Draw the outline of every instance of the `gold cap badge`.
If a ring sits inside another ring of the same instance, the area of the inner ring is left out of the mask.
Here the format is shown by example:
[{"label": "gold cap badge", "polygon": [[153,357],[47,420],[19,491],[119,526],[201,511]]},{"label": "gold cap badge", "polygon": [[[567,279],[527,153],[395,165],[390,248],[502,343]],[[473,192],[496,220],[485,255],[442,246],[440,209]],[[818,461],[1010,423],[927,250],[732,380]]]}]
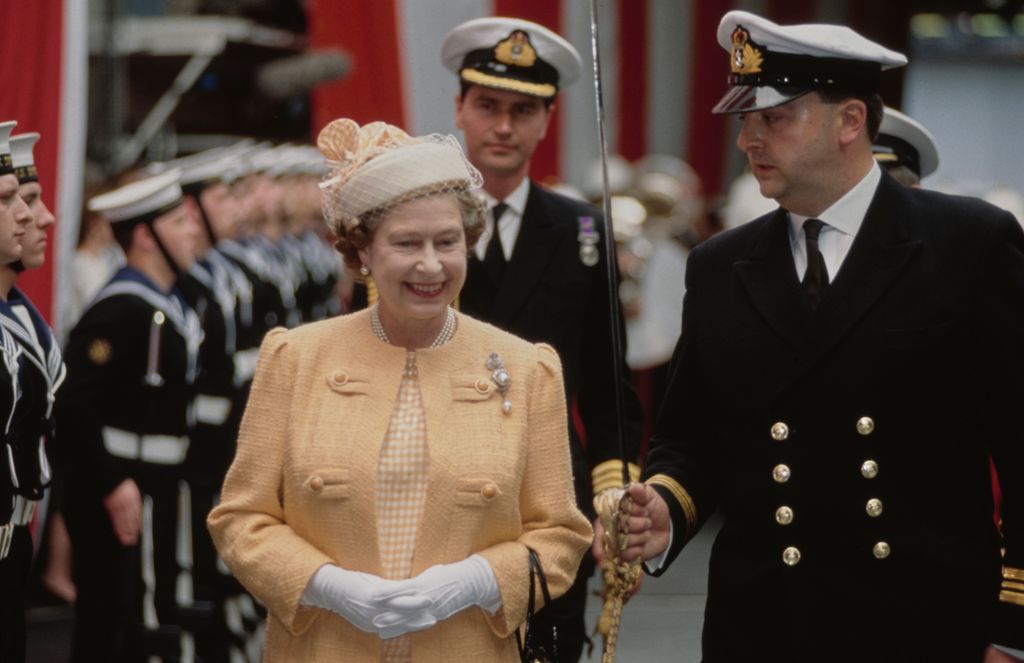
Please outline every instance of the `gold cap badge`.
[{"label": "gold cap badge", "polygon": [[528,34],[520,30],[516,30],[510,34],[508,38],[498,43],[495,49],[495,59],[504,64],[526,67],[531,67],[535,64],[537,57],[536,51],[530,42]]},{"label": "gold cap badge", "polygon": [[747,30],[738,26],[732,33],[731,38],[732,47],[730,63],[732,74],[744,75],[760,73],[763,60],[762,54],[749,39],[749,34]]}]

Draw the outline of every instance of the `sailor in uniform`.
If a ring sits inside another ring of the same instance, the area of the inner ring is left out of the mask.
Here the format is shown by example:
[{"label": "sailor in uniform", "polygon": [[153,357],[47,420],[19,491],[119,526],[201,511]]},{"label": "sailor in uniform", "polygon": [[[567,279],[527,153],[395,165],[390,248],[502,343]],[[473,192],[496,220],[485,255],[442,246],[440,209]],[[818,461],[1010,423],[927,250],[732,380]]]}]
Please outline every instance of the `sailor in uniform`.
[{"label": "sailor in uniform", "polygon": [[193,635],[181,625],[180,608],[192,605],[190,497],[184,466],[189,449],[201,333],[198,318],[174,286],[179,273],[187,271],[194,260],[198,227],[183,202],[178,170],[130,183],[89,201],[89,209],[107,217],[128,262],[103,288],[71,332],[66,351],[68,377],[58,405],[57,424],[71,457],[65,513],[76,556],[74,579],[78,590],[73,661],[122,660],[195,660]]},{"label": "sailor in uniform", "polygon": [[[0,588],[0,660],[20,662],[25,659],[25,631],[24,608],[33,553],[33,541],[28,527],[51,479],[50,469],[42,438],[48,429],[52,398],[62,376],[59,351],[43,323],[38,330],[28,308],[32,305],[13,289],[14,280],[23,266],[18,262],[27,256],[23,241],[30,232],[34,245],[39,244],[35,216],[22,197],[9,143],[10,134],[17,122],[0,122],[0,281],[0,422],[2,435],[0,449]],[[32,262],[43,260],[38,251],[32,250]],[[54,366],[50,369],[49,358],[53,358]]]}]

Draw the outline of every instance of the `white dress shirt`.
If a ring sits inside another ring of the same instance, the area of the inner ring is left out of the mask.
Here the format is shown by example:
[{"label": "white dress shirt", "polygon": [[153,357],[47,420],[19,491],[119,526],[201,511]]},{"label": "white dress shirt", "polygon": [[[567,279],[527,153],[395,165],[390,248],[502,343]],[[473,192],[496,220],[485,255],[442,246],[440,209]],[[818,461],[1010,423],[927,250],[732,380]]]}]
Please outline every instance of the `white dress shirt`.
[{"label": "white dress shirt", "polygon": [[[818,247],[824,259],[829,278],[829,283],[833,282],[847,254],[862,223],[881,180],[881,170],[877,163],[873,163],[871,168],[861,181],[831,206],[816,217],[824,223],[818,239]],[[798,280],[802,281],[807,268],[806,240],[803,231],[803,224],[809,217],[790,212],[789,236]]]},{"label": "white dress shirt", "polygon": [[[525,178],[503,201],[508,207],[497,224],[500,241],[506,261],[511,259],[514,248],[522,223],[522,219],[529,192],[529,178]],[[474,249],[477,258],[483,261],[488,243],[494,232],[494,220],[491,211],[499,201],[483,190],[481,194],[486,206],[485,228]]]}]

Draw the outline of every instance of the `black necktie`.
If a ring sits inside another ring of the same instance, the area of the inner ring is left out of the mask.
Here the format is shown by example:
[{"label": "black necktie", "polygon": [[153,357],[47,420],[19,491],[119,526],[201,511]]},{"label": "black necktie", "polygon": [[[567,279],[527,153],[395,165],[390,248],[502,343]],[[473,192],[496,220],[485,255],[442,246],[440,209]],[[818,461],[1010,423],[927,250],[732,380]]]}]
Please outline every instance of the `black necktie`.
[{"label": "black necktie", "polygon": [[821,299],[823,291],[829,285],[829,277],[824,258],[819,249],[818,238],[824,224],[821,220],[812,218],[805,221],[803,227],[806,239],[807,267],[802,283],[802,287],[812,309],[816,309]]},{"label": "black necktie", "polygon": [[486,248],[483,264],[489,276],[495,284],[500,284],[506,264],[506,260],[501,242],[498,224],[499,220],[508,207],[506,203],[500,202],[492,208],[493,224],[493,231]]}]

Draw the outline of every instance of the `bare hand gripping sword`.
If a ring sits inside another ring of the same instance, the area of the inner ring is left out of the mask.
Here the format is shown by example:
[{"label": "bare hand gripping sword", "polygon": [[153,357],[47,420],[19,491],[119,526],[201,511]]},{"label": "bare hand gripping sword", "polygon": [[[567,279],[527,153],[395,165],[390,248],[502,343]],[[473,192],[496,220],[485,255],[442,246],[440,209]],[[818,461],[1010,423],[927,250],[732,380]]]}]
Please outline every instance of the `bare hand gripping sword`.
[{"label": "bare hand gripping sword", "polygon": [[607,161],[607,146],[600,60],[597,0],[590,0],[591,34],[596,109],[603,189],[604,237],[607,260],[612,351],[618,446],[622,462],[623,488],[607,488],[594,497],[594,506],[604,530],[603,541],[605,559],[602,571],[604,580],[603,596],[604,604],[597,628],[603,639],[602,663],[614,663],[623,606],[642,572],[640,561],[626,562],[621,558],[628,541],[626,522],[631,501],[625,489],[630,483],[628,460],[625,455],[624,406],[622,366],[623,348],[617,266]]}]

